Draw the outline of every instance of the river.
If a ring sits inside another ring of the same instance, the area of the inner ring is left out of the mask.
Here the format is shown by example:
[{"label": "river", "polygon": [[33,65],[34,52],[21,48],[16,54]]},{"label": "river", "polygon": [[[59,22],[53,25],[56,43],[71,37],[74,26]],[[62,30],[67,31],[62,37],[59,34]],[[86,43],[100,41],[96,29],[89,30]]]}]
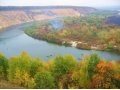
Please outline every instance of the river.
[{"label": "river", "polygon": [[43,60],[47,60],[46,61],[51,59],[58,55],[63,55],[70,54],[75,56],[76,58],[76,59],[80,60],[83,56],[84,54],[88,54],[97,53],[102,59],[111,60],[120,60],[120,55],[115,53],[102,51],[88,50],[81,50],[73,47],[69,47],[61,46],[55,44],[49,43],[45,41],[35,39],[31,37],[30,37],[24,33],[24,29],[29,26],[33,24],[31,23],[25,23],[27,24],[23,24],[15,26],[13,26],[8,28],[7,27],[5,31],[0,33],[0,52],[4,53],[8,58],[12,56],[18,55],[22,52],[25,51],[29,53],[32,57],[39,57]]}]

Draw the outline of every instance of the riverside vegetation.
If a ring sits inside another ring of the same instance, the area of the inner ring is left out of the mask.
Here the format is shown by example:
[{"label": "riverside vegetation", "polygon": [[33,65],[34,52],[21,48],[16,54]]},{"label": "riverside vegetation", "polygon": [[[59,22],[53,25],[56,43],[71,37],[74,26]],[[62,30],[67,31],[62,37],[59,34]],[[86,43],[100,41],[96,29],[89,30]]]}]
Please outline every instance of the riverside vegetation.
[{"label": "riverside vegetation", "polygon": [[[106,22],[107,17],[113,16],[116,13],[112,12],[98,12],[94,13],[91,13],[91,14],[79,17],[71,17],[57,18],[53,20],[51,20],[44,22],[41,24],[34,24],[33,26],[26,28],[25,33],[28,34],[28,35],[38,39],[46,40],[46,41],[62,45],[71,46],[73,46],[82,49],[89,49],[102,50],[106,50],[111,51],[120,52],[120,26],[115,24],[110,24]],[[61,25],[57,27],[53,27],[58,25],[55,24]]]},{"label": "riverside vegetation", "polygon": [[120,61],[107,61],[100,58],[99,57],[97,54],[93,54],[89,56],[88,55],[84,55],[82,60],[78,61],[72,56],[70,55],[62,56],[58,56],[55,58],[46,62],[45,62],[38,58],[33,58],[28,54],[25,52],[24,52],[17,56],[14,56],[8,59],[1,53],[0,56],[0,88],[37,88],[41,89],[62,88],[66,89],[68,88],[70,89],[75,88],[73,89],[80,88],[95,88],[97,89],[102,88],[106,89],[107,88],[120,88]]},{"label": "riverside vegetation", "polygon": [[[0,88],[19,88],[52,89],[74,89],[87,89],[91,88],[96,89],[113,89],[120,88],[120,60],[107,61],[101,58],[96,54],[88,55],[84,55],[82,59],[78,60],[73,57],[72,55],[58,56],[46,62],[37,57],[36,58],[32,58],[27,52],[24,52],[17,56],[12,56],[11,58],[7,58],[6,56],[1,53],[0,54]],[[0,13],[3,14],[0,18],[3,18],[1,23],[1,28],[21,23],[23,23],[23,21],[28,22],[34,20],[38,20],[51,19],[41,23],[37,23],[33,24],[33,26],[26,28],[25,33],[30,36],[39,39],[46,40],[46,41],[58,44],[67,46],[71,46],[82,49],[108,50],[113,51],[120,52],[120,26],[114,24],[109,24],[106,19],[109,17],[109,22],[111,16],[116,15],[116,12],[98,12],[86,14],[80,13],[78,12],[79,8],[76,12],[77,7],[74,11],[70,9],[70,13],[66,13],[58,15],[59,18],[53,19],[55,20],[49,18],[49,16],[51,16],[53,10],[48,13],[47,14],[42,11],[42,15],[43,14],[47,15],[48,18],[44,17],[45,18],[41,17],[41,11],[35,12],[34,13],[31,9],[26,15],[26,13],[22,11],[19,13],[24,13],[19,16],[19,23],[18,22],[16,15],[18,15],[19,14],[12,15],[13,18],[16,17],[16,20],[11,22],[7,22],[12,19],[4,15],[5,11]],[[75,17],[69,17],[67,16],[71,16],[75,11],[76,13]],[[9,16],[9,10],[5,13]],[[6,21],[4,19],[4,17],[7,18]],[[57,13],[54,12],[56,17]],[[25,18],[21,17],[25,15]],[[90,11],[89,9],[86,11]],[[5,21],[6,25],[4,22],[2,21]],[[94,11],[94,9],[91,10]]]}]

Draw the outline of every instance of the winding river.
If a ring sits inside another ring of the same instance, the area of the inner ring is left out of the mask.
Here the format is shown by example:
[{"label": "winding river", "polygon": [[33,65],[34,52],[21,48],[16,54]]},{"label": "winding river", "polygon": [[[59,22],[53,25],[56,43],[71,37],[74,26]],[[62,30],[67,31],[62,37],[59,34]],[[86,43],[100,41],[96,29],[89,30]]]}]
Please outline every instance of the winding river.
[{"label": "winding river", "polygon": [[37,57],[37,56],[41,58],[43,60],[47,60],[51,59],[56,56],[59,55],[63,55],[70,54],[75,56],[76,58],[76,59],[80,60],[83,56],[85,54],[89,54],[96,53],[102,58],[108,60],[120,60],[120,55],[119,55],[115,53],[107,52],[103,51],[87,50],[83,50],[77,49],[73,47],[69,47],[61,46],[54,44],[49,43],[45,41],[35,39],[31,37],[30,37],[24,33],[24,29],[29,26],[33,24],[31,23],[25,23],[27,24],[23,24],[15,26],[13,26],[8,28],[7,27],[5,31],[0,33],[0,52],[4,53],[8,58],[15,55],[19,55],[21,52],[25,51],[29,53],[32,57]]}]

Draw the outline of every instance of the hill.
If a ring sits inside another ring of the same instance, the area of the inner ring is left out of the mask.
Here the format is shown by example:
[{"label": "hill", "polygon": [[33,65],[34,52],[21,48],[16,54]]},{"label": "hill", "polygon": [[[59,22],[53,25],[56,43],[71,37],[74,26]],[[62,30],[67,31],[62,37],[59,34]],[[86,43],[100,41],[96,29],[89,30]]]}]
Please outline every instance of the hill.
[{"label": "hill", "polygon": [[68,17],[66,16],[73,17],[77,17],[82,16],[86,14],[91,13],[96,11],[96,9],[89,7],[82,7],[66,6],[49,6],[47,7],[0,7],[0,29],[6,27],[13,25],[19,24],[27,22],[36,21],[48,19],[52,19],[58,17]]},{"label": "hill", "polygon": [[105,19],[105,22],[112,24],[115,24],[120,26],[120,15],[115,15],[117,16],[112,16]]}]

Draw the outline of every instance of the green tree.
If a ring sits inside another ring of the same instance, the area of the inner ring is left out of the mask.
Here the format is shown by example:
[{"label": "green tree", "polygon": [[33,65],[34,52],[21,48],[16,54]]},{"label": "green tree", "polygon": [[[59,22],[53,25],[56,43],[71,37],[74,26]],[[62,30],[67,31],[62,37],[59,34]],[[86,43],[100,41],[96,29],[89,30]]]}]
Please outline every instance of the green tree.
[{"label": "green tree", "polygon": [[55,88],[54,78],[49,71],[40,71],[42,72],[38,72],[35,76],[35,81],[36,85],[35,88],[40,89],[48,89]]},{"label": "green tree", "polygon": [[76,70],[77,63],[76,59],[72,56],[70,55],[68,55],[64,57],[60,56],[58,56],[55,58],[53,68],[53,72],[56,78],[58,78],[70,71],[74,70],[75,68]]},{"label": "green tree", "polygon": [[19,85],[24,86],[26,87],[27,85],[27,83],[30,78],[30,71],[31,63],[33,59],[25,52],[22,53],[18,56],[9,58],[11,59],[9,61],[8,77],[8,78],[10,82],[15,83]]},{"label": "green tree", "polygon": [[73,78],[77,80],[78,80],[79,84],[79,87],[82,88],[88,88],[89,80],[88,68],[89,60],[89,56],[88,55],[84,55],[83,59],[81,60],[78,67],[78,71],[75,76],[77,76]]},{"label": "green tree", "polygon": [[96,70],[95,72],[96,68],[95,70],[97,63],[99,63],[100,58],[96,55],[98,54],[93,54],[89,56],[88,55],[84,55],[84,56],[82,60],[81,59],[77,69],[73,74],[73,81],[77,81],[77,84],[76,84],[78,88],[90,88],[91,77],[95,74]]},{"label": "green tree", "polygon": [[37,58],[36,59],[31,61],[30,70],[30,76],[33,77],[34,77],[36,73],[43,70],[43,63],[39,60],[41,59]]},{"label": "green tree", "polygon": [[8,60],[1,52],[0,55],[0,73],[2,78],[7,79],[8,71]]},{"label": "green tree", "polygon": [[65,55],[67,56],[62,57],[64,56],[57,56],[54,60],[52,70],[52,74],[54,75],[56,83],[56,86],[59,87],[59,80],[60,82],[63,78],[64,80],[63,76],[68,73],[74,71],[77,67],[77,61],[76,60],[73,56],[69,55]]},{"label": "green tree", "polygon": [[90,55],[88,66],[88,71],[89,79],[91,79],[91,78],[96,72],[96,65],[99,63],[100,59],[97,54],[94,54]]}]

